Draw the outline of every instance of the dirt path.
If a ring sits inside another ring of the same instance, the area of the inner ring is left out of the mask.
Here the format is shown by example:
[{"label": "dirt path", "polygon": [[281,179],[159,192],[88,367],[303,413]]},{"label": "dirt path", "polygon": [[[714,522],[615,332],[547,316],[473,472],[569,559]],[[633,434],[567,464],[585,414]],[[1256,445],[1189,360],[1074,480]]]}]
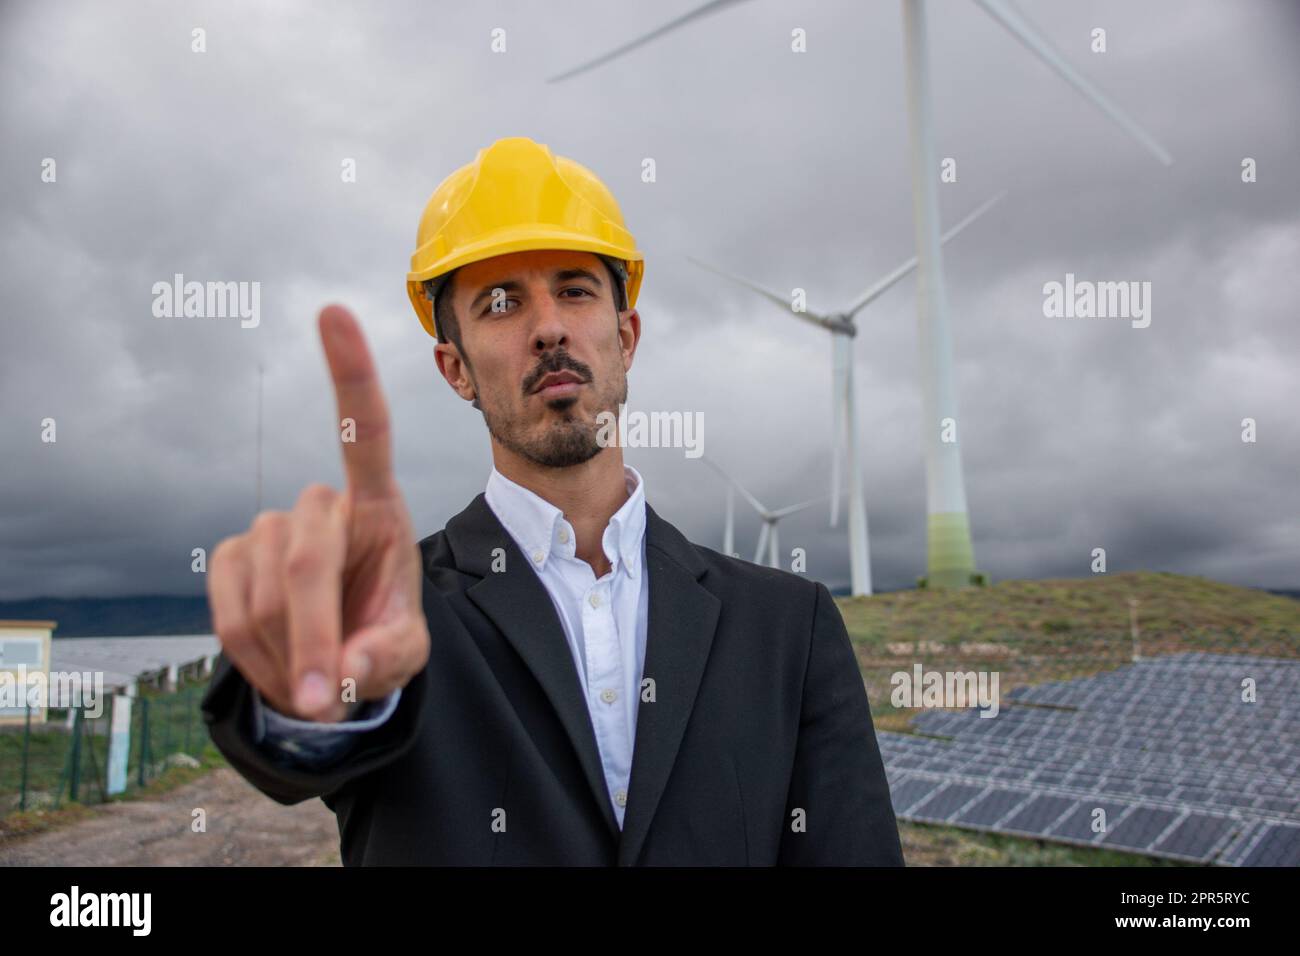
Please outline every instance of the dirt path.
[{"label": "dirt path", "polygon": [[[334,816],[318,798],[292,806],[282,806],[259,792],[231,768],[220,768],[190,783],[151,799],[130,800],[104,805],[93,818],[30,836],[0,842],[0,866],[44,865],[65,866],[282,866],[340,865],[337,828]],[[196,807],[206,810],[206,832],[196,833],[190,829]]]},{"label": "dirt path", "polygon": [[[48,865],[61,866],[150,866],[154,865],[235,866],[339,866],[340,861],[335,817],[320,800],[312,800],[287,808],[258,792],[232,769],[224,767],[155,798],[124,801],[97,807],[95,817],[31,836],[0,840],[0,866]],[[982,848],[971,836],[902,824],[900,832],[908,866],[1006,863],[1005,855]],[[200,806],[207,811],[207,833],[191,833],[192,811]]]}]

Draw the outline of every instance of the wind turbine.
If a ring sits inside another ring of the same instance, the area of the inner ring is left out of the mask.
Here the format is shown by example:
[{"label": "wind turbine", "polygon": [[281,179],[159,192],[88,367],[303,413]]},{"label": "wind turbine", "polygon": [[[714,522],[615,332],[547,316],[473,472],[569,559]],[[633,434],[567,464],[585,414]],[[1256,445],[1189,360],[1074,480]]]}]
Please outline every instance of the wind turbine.
[{"label": "wind turbine", "polygon": [[[860,437],[857,420],[852,340],[858,331],[855,319],[858,312],[914,270],[918,260],[912,257],[873,284],[842,312],[823,314],[807,310],[793,311],[789,300],[751,281],[688,256],[691,261],[705,269],[735,281],[760,294],[794,316],[826,330],[831,334],[832,359],[832,458],[830,502],[832,527],[838,526],[842,448],[847,447],[851,592],[853,596],[870,595],[872,590],[869,550],[868,520],[863,494]],[[1006,196],[1004,192],[986,201],[941,237],[943,243],[952,239]]]},{"label": "wind turbine", "polygon": [[815,498],[780,509],[770,509],[765,506],[742,485],[719,466],[706,457],[705,462],[721,476],[727,484],[727,516],[724,531],[724,553],[732,556],[734,543],[734,490],[738,490],[759,515],[762,523],[753,563],[761,563],[764,551],[768,551],[768,567],[780,568],[777,522],[782,518],[803,510],[818,502],[821,498]]},{"label": "wind turbine", "polygon": [[[914,221],[918,261],[918,315],[927,480],[927,585],[936,587],[965,586],[976,579],[958,442],[945,440],[949,425],[955,426],[957,415],[946,292],[943,281],[935,179],[936,169],[928,81],[928,58],[925,0],[902,0],[906,84],[912,166]],[[1171,155],[1130,117],[1084,77],[1006,0],[974,0],[978,5],[1059,76],[1166,166],[1172,163]],[[701,17],[744,0],[712,0],[653,31],[549,80],[555,82],[580,74]]]}]

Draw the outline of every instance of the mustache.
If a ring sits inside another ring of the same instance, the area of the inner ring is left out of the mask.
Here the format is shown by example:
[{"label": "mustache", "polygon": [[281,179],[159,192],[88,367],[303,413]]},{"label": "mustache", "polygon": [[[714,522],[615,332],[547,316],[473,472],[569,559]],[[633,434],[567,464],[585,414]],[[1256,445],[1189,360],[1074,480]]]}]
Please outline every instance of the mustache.
[{"label": "mustache", "polygon": [[523,380],[522,389],[525,395],[531,394],[537,384],[545,375],[564,370],[572,371],[580,377],[584,383],[591,381],[593,377],[590,367],[574,358],[562,349],[555,352],[544,354],[540,360],[538,366]]}]

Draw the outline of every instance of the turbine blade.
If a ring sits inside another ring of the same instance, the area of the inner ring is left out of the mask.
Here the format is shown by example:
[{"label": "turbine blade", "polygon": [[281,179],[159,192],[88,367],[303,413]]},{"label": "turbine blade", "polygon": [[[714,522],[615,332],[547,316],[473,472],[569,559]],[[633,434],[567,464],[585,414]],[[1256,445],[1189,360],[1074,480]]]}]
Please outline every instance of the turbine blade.
[{"label": "turbine blade", "polygon": [[558,75],[548,78],[547,82],[557,82],[585,72],[614,59],[623,54],[643,45],[692,21],[745,0],[712,0],[703,5],[599,57]]},{"label": "turbine blade", "polygon": [[767,515],[767,509],[742,484],[707,457],[702,457],[704,462],[739,491],[760,515]]},{"label": "turbine blade", "polygon": [[825,496],[820,496],[803,502],[770,512],[769,514],[772,519],[776,520],[803,510],[824,500]]},{"label": "turbine blade", "polygon": [[754,564],[762,564],[763,553],[766,548],[771,528],[770,523],[765,520],[762,525],[755,554]]},{"label": "turbine blade", "polygon": [[[867,290],[851,304],[846,314],[851,317],[914,270],[918,260],[914,255]],[[941,244],[946,243],[982,216],[1008,195],[1004,190],[984,202],[940,237]]]},{"label": "turbine blade", "polygon": [[797,312],[792,309],[790,300],[745,278],[708,264],[691,256],[686,256],[688,260],[700,267],[745,286],[781,307],[783,311],[797,318],[831,331],[835,331],[838,325],[827,317],[812,311]]},{"label": "turbine blade", "polygon": [[1017,10],[1002,0],[975,0],[981,7],[1042,61],[1161,162],[1165,167],[1173,164],[1173,158],[1160,143],[1064,58],[1051,44],[1044,35]]}]

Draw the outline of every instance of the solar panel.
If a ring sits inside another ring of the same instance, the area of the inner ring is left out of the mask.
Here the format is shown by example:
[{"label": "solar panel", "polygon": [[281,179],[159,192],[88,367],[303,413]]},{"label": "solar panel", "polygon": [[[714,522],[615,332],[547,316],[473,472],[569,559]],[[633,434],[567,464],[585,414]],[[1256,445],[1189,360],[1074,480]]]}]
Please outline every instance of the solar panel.
[{"label": "solar panel", "polygon": [[912,806],[929,796],[935,789],[933,781],[914,779],[905,781],[897,786],[891,786],[891,799],[897,816],[908,815]]},{"label": "solar panel", "polygon": [[1167,834],[1153,847],[1161,852],[1193,859],[1204,859],[1226,837],[1240,828],[1240,824],[1227,817],[1217,817],[1202,813],[1190,812]]},{"label": "solar panel", "polygon": [[1300,866],[1300,827],[1280,824],[1273,824],[1263,828],[1258,841],[1245,857],[1240,865],[1246,866]]},{"label": "solar panel", "polygon": [[1140,850],[1151,848],[1184,814],[1175,810],[1137,806],[1132,808],[1118,819],[1108,821],[1107,831],[1101,839],[1102,844]]},{"label": "solar panel", "polygon": [[[1053,835],[1076,841],[1091,842],[1100,834],[1094,827],[1102,825],[1103,819],[1107,826],[1124,812],[1127,806],[1115,801],[1084,801],[1052,827],[1049,833]],[[1104,811],[1104,819],[1097,811]]]},{"label": "solar panel", "polygon": [[967,803],[980,795],[984,789],[980,787],[957,783],[950,783],[935,792],[934,796],[912,812],[923,819],[946,821]]},{"label": "solar panel", "polygon": [[1077,805],[1076,801],[1065,797],[1039,794],[1032,797],[1029,802],[1005,821],[1002,828],[1011,831],[1021,831],[1037,834],[1045,834],[1054,822],[1061,818],[1071,808]]},{"label": "solar panel", "polygon": [[1009,813],[1029,800],[1030,796],[1022,791],[1002,789],[994,789],[988,791],[973,804],[965,809],[956,819],[957,822],[980,826],[991,827]]}]

